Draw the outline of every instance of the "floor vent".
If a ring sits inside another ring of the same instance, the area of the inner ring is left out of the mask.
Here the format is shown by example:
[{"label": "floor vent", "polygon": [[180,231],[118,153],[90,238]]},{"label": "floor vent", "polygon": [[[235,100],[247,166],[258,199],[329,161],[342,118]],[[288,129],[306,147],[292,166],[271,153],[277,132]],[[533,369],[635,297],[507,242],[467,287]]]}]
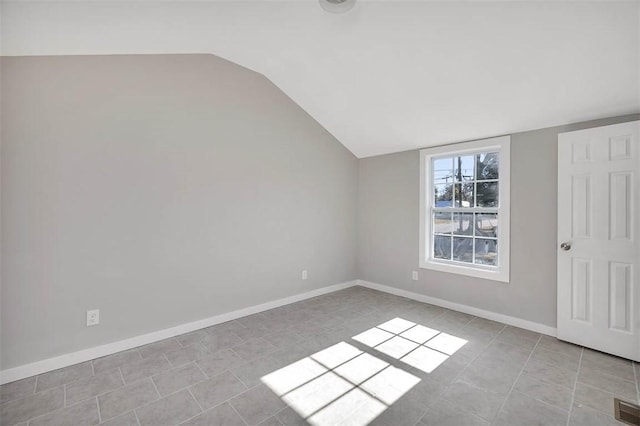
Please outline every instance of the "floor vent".
[{"label": "floor vent", "polygon": [[640,406],[627,402],[621,400],[617,398],[614,398],[615,416],[616,420],[618,420],[624,423],[634,426],[640,426]]}]

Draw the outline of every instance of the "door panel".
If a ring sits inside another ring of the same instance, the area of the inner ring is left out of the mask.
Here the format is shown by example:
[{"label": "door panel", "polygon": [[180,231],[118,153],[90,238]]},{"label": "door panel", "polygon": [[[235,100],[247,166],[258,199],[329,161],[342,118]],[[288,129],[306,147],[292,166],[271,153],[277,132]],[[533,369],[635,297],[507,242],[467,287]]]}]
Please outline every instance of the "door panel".
[{"label": "door panel", "polygon": [[589,322],[591,317],[591,261],[587,259],[581,259],[573,258],[572,279],[572,319]]},{"label": "door panel", "polygon": [[631,205],[630,201],[632,192],[632,173],[628,172],[610,173],[610,195],[611,199],[610,204],[610,239],[621,239],[632,240],[631,229],[631,213],[630,209]]},{"label": "door panel", "polygon": [[591,207],[591,178],[588,174],[581,176],[572,176],[573,181],[571,195],[572,193],[572,231],[573,229],[572,236],[577,238],[582,237],[589,237],[591,233],[591,218],[592,214]]},{"label": "door panel", "polygon": [[638,153],[640,121],[559,134],[558,146],[558,338],[613,354],[640,361],[640,283],[636,272],[640,259],[639,213],[637,206],[640,199],[640,160]]},{"label": "door panel", "polygon": [[618,262],[610,262],[609,297],[609,309],[610,315],[609,328],[621,331],[631,332],[630,316],[631,310],[631,287],[632,265]]}]

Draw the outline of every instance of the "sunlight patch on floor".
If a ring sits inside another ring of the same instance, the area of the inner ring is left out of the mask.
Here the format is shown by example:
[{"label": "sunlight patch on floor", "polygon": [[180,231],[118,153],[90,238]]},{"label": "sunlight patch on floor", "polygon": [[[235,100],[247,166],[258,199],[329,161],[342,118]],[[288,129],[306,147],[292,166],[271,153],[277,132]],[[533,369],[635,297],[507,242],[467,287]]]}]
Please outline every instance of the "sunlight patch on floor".
[{"label": "sunlight patch on floor", "polygon": [[419,382],[419,378],[388,363],[345,342],[341,342],[266,375],[261,380],[295,411],[312,425],[364,425],[368,424]]},{"label": "sunlight patch on floor", "polygon": [[361,385],[361,388],[382,401],[389,406],[395,402],[410,389],[417,384],[421,379],[403,370],[393,366],[389,366]]},{"label": "sunlight patch on floor", "polygon": [[280,369],[275,372],[262,377],[262,381],[274,391],[278,396],[282,396],[317,377],[327,372],[328,370],[316,362],[309,358],[305,358]]},{"label": "sunlight patch on floor", "polygon": [[371,347],[374,347],[387,340],[395,336],[393,334],[375,327],[368,330],[353,337],[353,339]]},{"label": "sunlight patch on floor", "polygon": [[362,355],[355,358],[336,368],[335,370],[337,374],[355,384],[358,385],[376,374],[388,366],[389,364],[367,353],[363,353]]},{"label": "sunlight patch on floor", "polygon": [[406,339],[398,336],[395,336],[390,339],[382,343],[375,347],[379,351],[388,355],[396,359],[400,359],[405,355],[417,348],[419,345],[416,343]]},{"label": "sunlight patch on floor", "polygon": [[283,399],[287,404],[295,409],[302,417],[306,418],[328,405],[353,388],[354,386],[333,372],[328,372],[296,389],[285,395]]},{"label": "sunlight patch on floor", "polygon": [[388,407],[384,404],[358,388],[354,389],[334,401],[324,409],[318,412],[306,420],[313,425],[334,425],[338,424],[349,425],[365,425],[369,423],[384,411]]},{"label": "sunlight patch on floor", "polygon": [[460,338],[444,333],[440,333],[439,335],[428,341],[425,345],[431,348],[439,351],[444,353],[448,355],[452,355],[463,346],[467,343],[467,340]]},{"label": "sunlight patch on floor", "polygon": [[400,318],[395,318],[354,336],[353,339],[429,374],[466,344],[467,340]]}]

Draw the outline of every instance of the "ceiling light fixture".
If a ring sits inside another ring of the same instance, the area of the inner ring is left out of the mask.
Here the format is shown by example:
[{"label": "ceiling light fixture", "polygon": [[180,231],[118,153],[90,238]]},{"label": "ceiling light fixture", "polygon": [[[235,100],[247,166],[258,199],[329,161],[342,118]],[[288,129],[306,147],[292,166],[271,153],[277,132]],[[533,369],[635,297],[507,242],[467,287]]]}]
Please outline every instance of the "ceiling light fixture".
[{"label": "ceiling light fixture", "polygon": [[354,7],[356,0],[319,0],[320,6],[326,11],[333,13],[342,13],[346,12]]}]

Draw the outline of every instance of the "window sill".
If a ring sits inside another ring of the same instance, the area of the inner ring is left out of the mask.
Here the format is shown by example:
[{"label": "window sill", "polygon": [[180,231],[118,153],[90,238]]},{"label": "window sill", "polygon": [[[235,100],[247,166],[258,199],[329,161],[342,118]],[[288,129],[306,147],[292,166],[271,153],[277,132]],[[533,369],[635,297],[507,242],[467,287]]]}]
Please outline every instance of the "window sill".
[{"label": "window sill", "polygon": [[422,269],[426,269],[455,274],[462,275],[489,280],[510,283],[508,270],[501,269],[495,270],[485,269],[478,267],[468,267],[463,265],[444,263],[433,261],[421,261],[419,267]]}]

